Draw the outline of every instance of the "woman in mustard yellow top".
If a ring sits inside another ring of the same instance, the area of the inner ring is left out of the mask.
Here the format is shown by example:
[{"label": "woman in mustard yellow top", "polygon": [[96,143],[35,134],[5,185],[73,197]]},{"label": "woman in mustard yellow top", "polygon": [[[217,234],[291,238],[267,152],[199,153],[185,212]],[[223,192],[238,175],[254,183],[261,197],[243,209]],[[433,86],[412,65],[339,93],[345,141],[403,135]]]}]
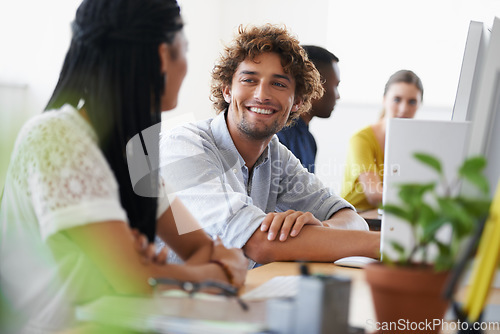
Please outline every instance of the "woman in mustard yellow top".
[{"label": "woman in mustard yellow top", "polygon": [[383,110],[380,119],[375,123],[360,130],[351,137],[350,141],[342,190],[342,197],[355,206],[358,211],[362,211],[377,208],[382,201],[382,197],[384,165],[384,150],[387,119],[392,118],[413,118],[422,102],[423,96],[423,86],[421,80],[414,72],[407,70],[400,70],[391,76],[385,86],[383,98]]}]

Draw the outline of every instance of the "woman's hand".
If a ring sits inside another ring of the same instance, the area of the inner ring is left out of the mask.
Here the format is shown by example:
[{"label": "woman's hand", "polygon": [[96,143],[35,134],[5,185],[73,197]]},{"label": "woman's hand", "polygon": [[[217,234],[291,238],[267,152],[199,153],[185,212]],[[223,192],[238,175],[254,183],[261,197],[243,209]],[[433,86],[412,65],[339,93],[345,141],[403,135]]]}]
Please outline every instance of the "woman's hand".
[{"label": "woman's hand", "polygon": [[160,265],[166,264],[168,253],[168,247],[165,245],[156,255],[156,247],[154,243],[148,243],[147,237],[135,228],[131,230],[134,238],[134,249],[138,252],[143,263],[154,263]]},{"label": "woman's hand", "polygon": [[232,277],[231,278],[227,275],[228,280],[232,280],[232,284],[237,287],[241,287],[244,283],[246,278],[248,263],[248,259],[244,255],[242,250],[237,248],[226,248],[218,236],[214,241],[213,249],[211,257],[211,260],[222,263],[227,269]]}]

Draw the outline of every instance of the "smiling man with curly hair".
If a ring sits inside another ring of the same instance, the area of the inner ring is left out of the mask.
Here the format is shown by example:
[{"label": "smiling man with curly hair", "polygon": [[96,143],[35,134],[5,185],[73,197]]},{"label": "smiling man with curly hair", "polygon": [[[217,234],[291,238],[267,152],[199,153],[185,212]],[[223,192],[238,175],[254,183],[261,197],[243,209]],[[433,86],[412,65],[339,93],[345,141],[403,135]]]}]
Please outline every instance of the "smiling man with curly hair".
[{"label": "smiling man with curly hair", "polygon": [[311,100],[322,97],[323,91],[319,73],[295,37],[285,27],[268,25],[240,27],[234,41],[226,47],[212,73],[211,99],[218,114],[215,118],[179,127],[163,135],[161,141],[162,175],[168,183],[174,185],[176,193],[204,227],[206,232],[214,236],[220,236],[226,245],[243,248],[247,257],[258,263],[293,260],[332,261],[342,257],[357,255],[376,257],[379,249],[379,234],[368,231],[366,222],[354,211],[352,206],[323,185],[316,176],[307,172],[294,155],[279,142],[275,134],[311,107]]}]

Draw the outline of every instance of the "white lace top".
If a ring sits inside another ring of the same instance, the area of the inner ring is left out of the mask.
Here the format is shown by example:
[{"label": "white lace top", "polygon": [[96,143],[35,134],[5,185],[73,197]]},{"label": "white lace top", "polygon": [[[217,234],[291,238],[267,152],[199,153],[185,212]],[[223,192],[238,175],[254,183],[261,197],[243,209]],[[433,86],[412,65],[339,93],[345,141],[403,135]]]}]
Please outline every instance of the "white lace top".
[{"label": "white lace top", "polygon": [[[29,121],[20,131],[11,159],[0,209],[0,288],[13,312],[9,317],[11,329],[4,322],[0,326],[0,332],[48,332],[66,327],[72,323],[74,315],[74,305],[88,301],[111,292],[111,288],[98,270],[79,250],[78,246],[63,233],[57,233],[72,227],[109,220],[127,221],[126,214],[120,203],[116,179],[98,146],[96,134],[87,122],[71,106],[64,106],[61,110],[42,113]],[[165,197],[158,209],[160,214],[169,207]]]}]

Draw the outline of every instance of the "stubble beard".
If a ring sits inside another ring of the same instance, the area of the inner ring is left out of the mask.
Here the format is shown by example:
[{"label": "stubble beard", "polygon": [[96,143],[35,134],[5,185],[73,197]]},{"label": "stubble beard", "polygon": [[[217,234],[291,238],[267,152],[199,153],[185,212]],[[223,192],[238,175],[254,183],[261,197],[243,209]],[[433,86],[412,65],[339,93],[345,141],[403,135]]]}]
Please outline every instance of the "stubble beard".
[{"label": "stubble beard", "polygon": [[264,127],[264,129],[259,129],[246,119],[246,115],[243,113],[241,121],[238,125],[238,127],[242,133],[244,133],[248,138],[256,140],[263,140],[268,139],[280,131],[284,127],[276,119],[273,123],[269,125]]}]

